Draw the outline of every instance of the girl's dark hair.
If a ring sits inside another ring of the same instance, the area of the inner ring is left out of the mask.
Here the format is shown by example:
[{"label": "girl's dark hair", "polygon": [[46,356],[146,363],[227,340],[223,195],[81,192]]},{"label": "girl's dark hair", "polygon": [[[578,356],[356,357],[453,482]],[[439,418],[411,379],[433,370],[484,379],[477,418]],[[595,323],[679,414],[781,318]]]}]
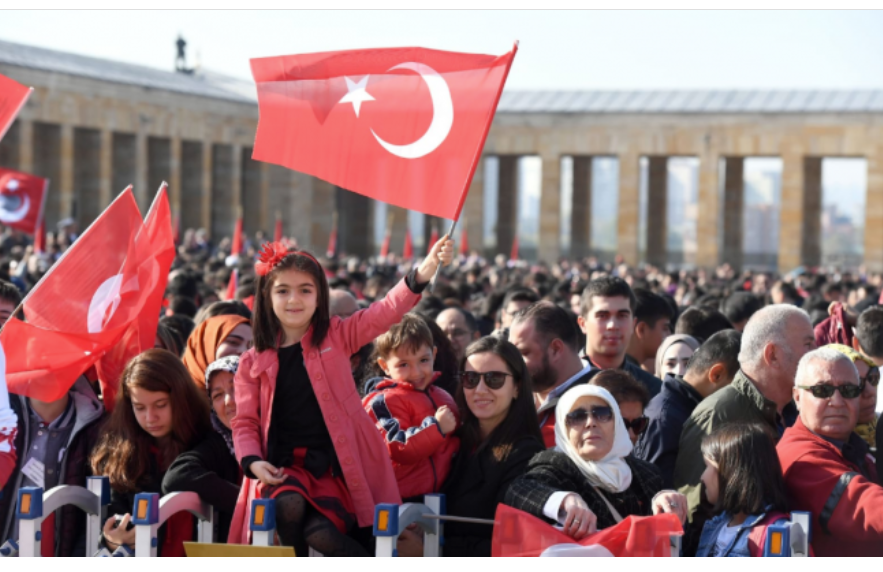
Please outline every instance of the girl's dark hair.
[{"label": "girl's dark hair", "polygon": [[773,436],[766,428],[756,424],[730,424],[722,427],[703,439],[701,449],[703,457],[718,464],[718,499],[714,509],[718,512],[757,514],[769,507],[786,513],[789,509],[782,471]]},{"label": "girl's dark hair", "polygon": [[471,356],[484,353],[491,353],[501,358],[506,364],[509,373],[513,375],[515,385],[518,389],[518,395],[513,401],[506,417],[491,433],[483,443],[481,439],[478,420],[468,408],[463,387],[459,384],[456,395],[456,401],[463,420],[459,433],[461,440],[461,450],[469,452],[474,450],[479,451],[489,447],[497,461],[503,461],[511,451],[515,442],[524,437],[533,436],[542,444],[543,440],[540,430],[535,407],[532,383],[525,363],[518,349],[511,343],[495,336],[487,336],[473,342],[467,348],[461,369],[465,367],[465,362]]},{"label": "girl's dark hair", "polygon": [[317,292],[317,307],[311,321],[312,331],[311,345],[318,347],[323,343],[330,327],[329,287],[325,273],[318,261],[310,254],[304,251],[289,250],[289,254],[265,276],[257,276],[253,316],[254,346],[257,352],[277,348],[281,326],[272,308],[271,291],[274,282],[279,273],[288,270],[294,270],[309,274],[313,279]]},{"label": "girl's dark hair", "polygon": [[91,458],[93,474],[107,476],[113,489],[119,492],[136,492],[150,465],[151,448],[155,443],[154,439],[139,425],[134,413],[131,397],[131,388],[138,388],[153,392],[164,392],[169,394],[169,403],[172,408],[172,427],[168,447],[161,452],[163,467],[167,467],[178,455],[194,446],[198,441],[211,431],[208,402],[204,395],[200,393],[186,368],[178,357],[164,349],[149,349],[130,360],[120,377],[120,386],[113,412],[102,430],[101,436]]}]

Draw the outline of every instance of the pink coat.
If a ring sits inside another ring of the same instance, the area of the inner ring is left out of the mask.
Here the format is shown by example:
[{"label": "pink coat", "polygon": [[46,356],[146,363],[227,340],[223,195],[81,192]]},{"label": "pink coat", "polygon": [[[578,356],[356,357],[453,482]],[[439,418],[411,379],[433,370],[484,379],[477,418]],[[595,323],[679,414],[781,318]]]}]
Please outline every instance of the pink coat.
[{"label": "pink coat", "polygon": [[[307,332],[302,341],[304,362],[342,469],[344,479],[352,497],[359,526],[372,526],[375,505],[381,503],[402,503],[387,449],[380,434],[364,409],[350,370],[350,356],[400,320],[420,300],[420,295],[412,293],[403,279],[380,301],[344,320],[334,317],[325,340],[318,348],[312,345],[312,328]],[[258,353],[253,349],[243,354],[235,379],[236,415],[232,421],[233,437],[237,460],[254,455],[265,459],[276,380],[279,364],[276,350],[268,350]],[[229,543],[243,544],[248,542],[249,503],[254,496],[255,481],[245,478],[230,528]]]}]

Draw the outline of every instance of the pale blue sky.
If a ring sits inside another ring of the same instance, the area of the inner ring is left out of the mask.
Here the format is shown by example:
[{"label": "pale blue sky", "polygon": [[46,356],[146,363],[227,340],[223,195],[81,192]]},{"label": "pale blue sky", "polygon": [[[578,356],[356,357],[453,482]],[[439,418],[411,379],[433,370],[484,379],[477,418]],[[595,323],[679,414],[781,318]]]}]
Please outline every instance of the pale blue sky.
[{"label": "pale blue sky", "polygon": [[526,89],[695,88],[883,88],[883,12],[687,11],[422,11],[334,11],[281,12],[257,11],[87,11],[77,12],[3,11],[0,39],[170,69],[175,55],[174,41],[180,31],[189,42],[191,63],[198,50],[205,68],[249,79],[248,58],[339,49],[413,45],[449,50],[500,54],[508,50],[516,38],[522,42],[509,79],[509,87]]}]

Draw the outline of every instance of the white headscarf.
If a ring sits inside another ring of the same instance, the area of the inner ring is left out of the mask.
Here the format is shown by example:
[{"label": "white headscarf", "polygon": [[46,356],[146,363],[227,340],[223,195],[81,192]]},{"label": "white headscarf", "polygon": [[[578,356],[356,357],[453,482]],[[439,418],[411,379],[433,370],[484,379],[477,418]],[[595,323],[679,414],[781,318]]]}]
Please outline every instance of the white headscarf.
[{"label": "white headscarf", "polygon": [[[610,492],[622,492],[630,486],[632,479],[632,473],[624,458],[632,452],[633,447],[616,401],[607,390],[596,385],[577,385],[563,394],[556,406],[556,422],[555,427],[556,449],[566,454],[586,477],[591,485]],[[610,451],[600,461],[585,461],[570,442],[565,422],[566,415],[572,411],[576,402],[586,396],[598,397],[606,402],[611,408],[614,414],[614,443]]]}]

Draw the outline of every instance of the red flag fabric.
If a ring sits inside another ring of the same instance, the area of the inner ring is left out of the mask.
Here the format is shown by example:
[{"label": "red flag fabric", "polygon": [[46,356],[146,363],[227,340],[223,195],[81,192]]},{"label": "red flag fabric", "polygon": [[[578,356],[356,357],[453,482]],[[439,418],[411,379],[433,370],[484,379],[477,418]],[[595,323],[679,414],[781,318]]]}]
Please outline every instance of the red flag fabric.
[{"label": "red flag fabric", "polygon": [[401,207],[448,219],[458,218],[516,49],[502,56],[459,53],[416,48],[391,48],[332,52],[251,59],[251,69],[257,85],[260,117],[252,159],[273,163],[319,177],[340,187]]},{"label": "red flag fabric", "polygon": [[240,255],[243,248],[243,220],[241,216],[237,218],[237,219],[232,240],[231,251],[231,255]]},{"label": "red flag fabric", "polygon": [[465,218],[462,223],[461,232],[461,239],[459,245],[459,254],[465,256],[469,256],[469,245],[467,227]]},{"label": "red flag fabric", "polygon": [[119,342],[145,309],[147,299],[157,287],[158,273],[154,261],[145,264],[138,260],[135,238],[144,225],[130,186],[93,223],[33,289],[22,303],[27,323],[11,317],[0,332],[0,340],[7,353],[7,380],[11,392],[46,401],[55,401],[66,393],[79,376]]},{"label": "red flag fabric", "polygon": [[510,253],[510,261],[519,261],[519,240],[517,234],[513,240]]},{"label": "red flag fabric", "polygon": [[225,295],[225,299],[229,301],[235,299],[235,294],[238,287],[238,270],[234,269],[232,273],[228,282],[227,289]]},{"label": "red flag fabric", "polygon": [[35,234],[42,215],[44,201],[49,181],[43,178],[10,169],[0,168],[0,224],[20,230],[28,234]]},{"label": "red flag fabric", "polygon": [[138,266],[139,285],[148,293],[143,302],[143,309],[131,323],[117,344],[106,352],[96,364],[96,368],[106,410],[112,411],[118,389],[120,376],[125,366],[132,358],[155,345],[155,339],[170,268],[175,256],[175,249],[170,208],[167,191],[167,184],[163,182],[145,218],[143,226],[135,238],[135,255]]},{"label": "red flag fabric", "polygon": [[413,243],[411,234],[410,229],[407,229],[406,232],[403,249],[403,256],[402,254],[404,260],[409,260],[413,259],[414,255],[413,250]]},{"label": "red flag fabric", "polygon": [[41,216],[34,239],[34,250],[36,254],[41,254],[45,253],[45,237],[46,233],[45,228],[45,221],[42,216]]},{"label": "red flag fabric", "polygon": [[638,557],[671,557],[671,535],[683,535],[683,529],[676,515],[667,513],[649,517],[629,516],[617,525],[597,532],[579,541],[574,540],[561,531],[541,520],[522,511],[500,504],[496,512],[492,543],[492,557],[578,556],[589,557],[595,556]]},{"label": "red flag fabric", "polygon": [[283,235],[283,222],[281,217],[277,216],[275,224],[274,235],[274,242],[278,242],[282,241]]},{"label": "red flag fabric", "polygon": [[0,140],[1,140],[26,102],[28,98],[33,90],[7,77],[0,74]]}]

